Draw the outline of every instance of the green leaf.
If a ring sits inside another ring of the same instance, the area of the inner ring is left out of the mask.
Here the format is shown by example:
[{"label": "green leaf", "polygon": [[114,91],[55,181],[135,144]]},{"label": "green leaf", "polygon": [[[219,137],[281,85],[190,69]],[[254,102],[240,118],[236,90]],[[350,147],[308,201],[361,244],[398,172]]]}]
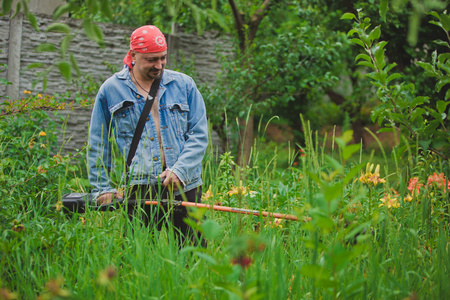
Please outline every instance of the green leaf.
[{"label": "green leaf", "polygon": [[418,36],[418,32],[420,24],[420,21],[421,17],[419,12],[418,11],[414,11],[412,15],[409,18],[409,22],[407,39],[409,43],[411,46],[415,46],[417,42]]},{"label": "green leaf", "polygon": [[356,57],[355,61],[357,61],[361,59],[363,59],[369,62],[371,62],[371,59],[369,55],[365,54],[360,54]]},{"label": "green leaf", "polygon": [[365,165],[366,164],[362,163],[360,164],[355,166],[351,168],[349,172],[345,175],[345,177],[343,181],[344,184],[347,184],[352,181],[359,172]]},{"label": "green leaf", "polygon": [[210,267],[210,269],[219,274],[223,276],[227,276],[233,273],[233,269],[232,266],[228,265],[214,265]]},{"label": "green leaf", "polygon": [[349,37],[354,34],[359,32],[357,31],[359,30],[353,29],[352,29],[347,33],[347,37]]},{"label": "green leaf", "polygon": [[90,14],[95,15],[98,13],[99,8],[99,4],[97,0],[86,0],[86,6]]},{"label": "green leaf", "polygon": [[430,71],[434,72],[433,66],[429,63],[419,61],[415,63],[422,68],[427,71]]},{"label": "green leaf", "polygon": [[58,68],[61,74],[68,83],[71,81],[72,74],[71,69],[71,67],[69,63],[65,61],[63,61],[58,63],[57,64]]},{"label": "green leaf", "polygon": [[369,35],[369,39],[372,41],[379,39],[379,38],[381,35],[381,25],[379,25],[373,29],[370,33]]},{"label": "green leaf", "polygon": [[58,50],[56,46],[50,43],[41,43],[43,44],[39,44],[35,49],[36,52],[57,52]]},{"label": "green leaf", "polygon": [[372,63],[365,61],[361,61],[356,64],[359,65],[360,65],[368,67],[372,69],[375,69],[374,65]]},{"label": "green leaf", "polygon": [[40,32],[40,29],[39,28],[37,19],[35,15],[31,13],[26,14],[27,18],[31,25],[34,29],[35,31]]},{"label": "green leaf", "polygon": [[440,21],[442,25],[442,27],[446,32],[450,31],[450,16],[445,14],[446,13],[444,13],[440,15]]},{"label": "green leaf", "polygon": [[94,41],[98,44],[101,45],[103,42],[103,33],[99,27],[91,21],[89,19],[85,19],[83,23],[84,32],[88,38]]},{"label": "green leaf", "polygon": [[386,21],[386,16],[388,9],[388,0],[381,0],[379,6],[379,13],[383,21]]},{"label": "green leaf", "polygon": [[356,16],[352,13],[343,13],[345,14],[341,16],[341,19],[351,19],[349,20],[353,19],[356,19]]},{"label": "green leaf", "polygon": [[443,87],[448,84],[450,84],[450,76],[444,76],[440,78],[436,84],[436,90],[439,92],[442,88]]},{"label": "green leaf", "polygon": [[43,90],[45,91],[47,89],[48,85],[48,78],[45,76],[43,79]]},{"label": "green leaf", "polygon": [[12,7],[13,1],[11,0],[2,0],[2,12],[4,15],[8,15],[10,12]]},{"label": "green leaf", "polygon": [[429,103],[429,97],[427,96],[419,96],[413,99],[415,100],[412,101],[412,105],[409,106],[413,108],[420,105],[421,105],[425,103]]},{"label": "green leaf", "polygon": [[200,258],[201,258],[206,261],[214,265],[216,264],[216,260],[212,257],[209,255],[205,253],[199,252],[197,252],[199,251],[195,252],[195,256],[196,255]]},{"label": "green leaf", "polygon": [[397,79],[397,78],[401,78],[403,76],[399,73],[394,73],[392,74],[387,78],[386,83],[387,84],[391,81]]},{"label": "green leaf", "polygon": [[[343,190],[343,183],[337,183],[335,184],[329,185],[325,187],[324,192],[324,197],[327,202],[330,202],[337,199],[341,197]],[[326,229],[330,229],[334,227],[334,223],[326,222],[326,225],[327,223]],[[321,219],[321,222],[324,222],[324,219]]]},{"label": "green leaf", "polygon": [[46,28],[45,32],[54,32],[61,33],[70,34],[70,28],[67,24],[61,23],[52,23]]},{"label": "green leaf", "polygon": [[385,54],[385,50],[384,48],[387,43],[388,42],[382,41],[374,46],[373,48],[373,52],[375,60],[376,63],[380,70],[382,70],[386,64],[385,61],[385,57],[384,52]]},{"label": "green leaf", "polygon": [[70,43],[73,38],[74,37],[70,35],[66,35],[61,41],[60,46],[61,55],[64,60],[65,56],[65,55],[69,47]]},{"label": "green leaf", "polygon": [[76,59],[74,54],[72,53],[69,54],[69,59],[72,67],[76,72],[77,76],[81,76],[82,73],[79,67]]},{"label": "green leaf", "polygon": [[444,62],[450,59],[450,53],[441,53],[440,55],[439,53],[438,60],[441,63],[446,63]]},{"label": "green leaf", "polygon": [[398,65],[396,63],[392,63],[388,65],[387,65],[385,69],[385,72],[389,72],[390,71],[395,67]]},{"label": "green leaf", "polygon": [[425,109],[421,108],[417,108],[413,110],[410,115],[412,116],[410,118],[412,122],[416,120],[418,117],[419,119],[420,123],[423,119],[422,115],[426,113]]},{"label": "green leaf", "polygon": [[212,220],[205,220],[207,221],[203,222],[201,226],[203,230],[203,233],[206,239],[212,240],[218,236],[218,235],[221,231],[222,230],[221,225],[219,225],[216,221]]},{"label": "green leaf", "polygon": [[59,19],[62,15],[67,14],[72,11],[74,11],[76,6],[74,6],[73,2],[71,2],[66,4],[58,6],[54,12],[53,15],[53,20],[55,20]]},{"label": "green leaf", "polygon": [[101,0],[100,5],[100,9],[103,14],[109,19],[111,20],[113,17],[113,13],[110,5],[110,1],[106,0]]},{"label": "green leaf", "polygon": [[301,274],[305,276],[317,279],[324,279],[328,278],[328,271],[324,268],[318,265],[303,265],[300,271]]},{"label": "green leaf", "polygon": [[20,11],[21,13],[21,8],[22,4],[21,2],[17,2],[16,7],[16,8],[13,14],[10,18],[11,19],[13,19]]},{"label": "green leaf", "polygon": [[357,38],[354,38],[350,40],[351,42],[359,45],[364,48],[365,46],[363,42],[361,42],[363,41]]},{"label": "green leaf", "polygon": [[433,40],[433,44],[434,43],[438,45],[450,48],[450,46],[448,42],[438,39],[437,40]]},{"label": "green leaf", "polygon": [[359,144],[353,144],[345,147],[342,152],[344,161],[345,160],[348,160],[354,153],[360,150],[361,145]]},{"label": "green leaf", "polygon": [[40,62],[35,62],[37,63],[32,63],[27,65],[26,67],[22,69],[22,72],[32,69],[37,68],[42,68],[46,65],[44,63]]}]

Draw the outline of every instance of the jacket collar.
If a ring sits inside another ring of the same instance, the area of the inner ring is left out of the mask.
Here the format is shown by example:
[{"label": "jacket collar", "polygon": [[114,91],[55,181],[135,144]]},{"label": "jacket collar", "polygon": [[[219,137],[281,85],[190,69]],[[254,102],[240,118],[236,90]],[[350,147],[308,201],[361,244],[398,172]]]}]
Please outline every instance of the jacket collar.
[{"label": "jacket collar", "polygon": [[[170,82],[174,80],[173,72],[171,70],[165,69],[164,68],[163,77],[161,81],[161,84],[165,86],[166,85],[170,83]],[[129,68],[126,64],[123,69],[120,71],[116,73],[117,78],[122,79],[120,80],[125,80],[129,79],[131,82],[131,76]]]}]

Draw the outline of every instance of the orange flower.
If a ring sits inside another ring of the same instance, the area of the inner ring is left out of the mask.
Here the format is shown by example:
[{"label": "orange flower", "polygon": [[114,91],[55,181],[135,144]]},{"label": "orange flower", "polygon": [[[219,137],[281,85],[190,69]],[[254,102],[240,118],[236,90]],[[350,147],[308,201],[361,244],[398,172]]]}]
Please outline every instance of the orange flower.
[{"label": "orange flower", "polygon": [[48,135],[44,132],[46,131],[42,131],[39,133],[39,137],[40,135],[42,137]]},{"label": "orange flower", "polygon": [[54,161],[56,165],[57,165],[63,162],[63,159],[61,155],[59,154],[57,154],[53,156]]},{"label": "orange flower", "polygon": [[35,144],[34,138],[33,138],[29,141],[28,145],[30,150],[33,149],[33,148]]},{"label": "orange flower", "polygon": [[432,185],[434,184],[438,186],[436,187],[443,188],[447,188],[447,192],[450,187],[450,183],[447,177],[442,173],[438,174],[434,172],[433,174],[428,177],[428,181],[427,183],[428,185]]},{"label": "orange flower", "polygon": [[419,183],[419,178],[417,177],[412,177],[409,182],[408,189],[413,195],[418,195],[420,192],[420,188],[424,186],[423,184]]},{"label": "orange flower", "polygon": [[31,93],[31,91],[25,90],[24,91],[25,94],[30,95]]},{"label": "orange flower", "polygon": [[46,173],[48,171],[46,170],[45,169],[45,168],[41,166],[38,166],[38,171],[37,169],[38,174]]}]

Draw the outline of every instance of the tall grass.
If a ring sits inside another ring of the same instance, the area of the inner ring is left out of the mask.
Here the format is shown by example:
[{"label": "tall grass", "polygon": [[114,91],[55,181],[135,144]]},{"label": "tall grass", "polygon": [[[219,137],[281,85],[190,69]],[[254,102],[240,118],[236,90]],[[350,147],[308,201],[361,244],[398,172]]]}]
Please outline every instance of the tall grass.
[{"label": "tall grass", "polygon": [[[450,295],[450,275],[448,193],[437,188],[423,189],[410,203],[406,200],[409,177],[417,173],[423,180],[432,171],[448,171],[447,162],[432,163],[430,157],[396,158],[394,171],[381,166],[379,179],[387,179],[374,186],[361,181],[370,170],[360,148],[349,143],[349,133],[334,138],[335,147],[332,152],[324,148],[326,137],[320,137],[309,129],[308,123],[302,120],[307,141],[303,156],[291,152],[285,159],[287,167],[281,170],[275,162],[281,159],[278,150],[265,150],[258,141],[252,153],[253,166],[241,168],[234,164],[231,153],[222,154],[218,163],[211,147],[203,166],[205,202],[253,209],[296,214],[300,221],[290,221],[201,210],[191,210],[195,225],[207,241],[207,246],[184,245],[180,248],[173,236],[173,228],[169,226],[159,231],[154,228],[145,228],[136,220],[129,222],[126,212],[120,210],[113,212],[88,211],[84,214],[68,215],[55,205],[61,195],[69,191],[64,184],[60,184],[58,193],[21,195],[28,200],[26,208],[2,201],[0,207],[12,210],[1,223],[0,284],[2,296],[20,299],[169,299],[396,299],[448,299]],[[398,207],[379,206],[386,193],[397,199]],[[67,183],[74,172],[61,172],[53,181]],[[428,162],[413,167],[410,160]]]}]

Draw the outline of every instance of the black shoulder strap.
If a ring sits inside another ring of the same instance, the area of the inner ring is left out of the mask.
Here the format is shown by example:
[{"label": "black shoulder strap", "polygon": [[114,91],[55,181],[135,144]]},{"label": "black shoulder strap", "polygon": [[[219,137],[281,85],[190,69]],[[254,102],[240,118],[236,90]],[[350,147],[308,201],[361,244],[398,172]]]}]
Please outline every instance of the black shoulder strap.
[{"label": "black shoulder strap", "polygon": [[162,74],[160,77],[155,79],[153,82],[145,104],[140,116],[133,138],[129,151],[127,159],[127,167],[130,166],[137,149],[143,130],[146,120],[149,114],[157,93],[162,76]]}]

